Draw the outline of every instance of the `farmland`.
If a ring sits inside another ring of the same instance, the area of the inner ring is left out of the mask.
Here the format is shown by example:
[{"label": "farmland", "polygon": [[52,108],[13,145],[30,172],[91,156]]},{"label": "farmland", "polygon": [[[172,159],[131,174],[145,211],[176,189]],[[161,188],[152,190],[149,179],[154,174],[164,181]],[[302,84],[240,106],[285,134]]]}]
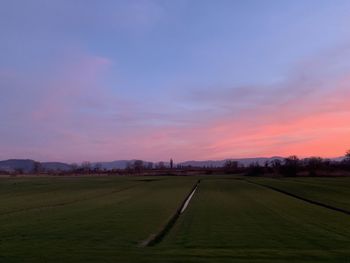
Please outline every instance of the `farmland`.
[{"label": "farmland", "polygon": [[[279,189],[298,196],[343,209],[349,209],[350,199],[350,178],[294,178],[282,179],[260,178],[247,178],[236,176],[150,177],[76,177],[0,178],[0,262],[349,262],[350,254],[350,218],[348,214],[310,203],[275,190]],[[158,243],[147,247],[147,240],[165,228],[199,179],[200,183],[189,205]]]}]

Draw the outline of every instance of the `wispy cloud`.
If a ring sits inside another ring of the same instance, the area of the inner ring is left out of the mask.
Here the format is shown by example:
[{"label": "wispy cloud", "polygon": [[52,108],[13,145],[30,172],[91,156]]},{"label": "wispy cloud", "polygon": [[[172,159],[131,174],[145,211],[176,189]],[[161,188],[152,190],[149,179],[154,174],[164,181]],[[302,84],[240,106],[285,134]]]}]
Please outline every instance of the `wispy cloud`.
[{"label": "wispy cloud", "polygon": [[[49,2],[41,0],[27,2],[15,1],[0,2],[0,29],[2,33],[0,69],[0,149],[0,159],[11,157],[28,157],[43,160],[79,161],[88,160],[107,160],[123,158],[136,158],[158,160],[172,157],[178,160],[290,154],[334,156],[342,154],[350,145],[349,137],[350,107],[348,101],[350,94],[350,49],[347,44],[306,58],[313,46],[303,42],[306,48],[298,43],[286,43],[296,36],[301,36],[301,28],[295,27],[293,11],[278,29],[279,39],[264,35],[275,31],[275,23],[266,32],[262,24],[256,37],[255,26],[271,15],[270,11],[253,13],[261,18],[250,23],[249,32],[243,30],[239,24],[248,20],[239,16],[240,10],[253,12],[250,6],[228,1],[215,7],[221,12],[213,11],[209,0],[204,5],[185,1],[106,1],[101,4],[84,1],[61,1]],[[291,37],[285,35],[285,26],[291,18]],[[284,61],[289,66],[280,71],[275,67]],[[238,13],[233,20],[226,3]],[[344,20],[327,23],[336,28]],[[325,35],[314,32],[312,36],[320,40]],[[328,38],[314,50],[329,45]],[[292,62],[296,63],[289,72],[283,75]],[[340,9],[336,7],[332,12],[338,14]],[[267,44],[256,44],[257,39]],[[296,51],[290,58],[287,53]],[[283,44],[288,44],[288,49],[283,49]],[[198,13],[210,15],[210,20],[205,16]],[[240,85],[230,83],[246,83]],[[310,33],[311,27],[305,33]]]},{"label": "wispy cloud", "polygon": [[[120,96],[111,89],[104,81],[113,63],[109,59],[82,52],[62,61],[54,70],[46,72],[47,75],[27,78],[23,82],[21,76],[5,73],[2,78],[8,88],[2,97],[4,103],[18,99],[19,104],[13,105],[7,103],[8,108],[4,117],[8,126],[1,129],[2,146],[15,155],[21,153],[22,157],[30,152],[44,159],[75,160],[94,159],[98,157],[103,160],[122,158],[147,158],[157,160],[171,156],[179,160],[196,158],[201,159],[269,155],[286,155],[290,154],[334,156],[339,155],[350,145],[350,107],[347,101],[350,95],[350,86],[349,71],[337,71],[331,74],[314,74],[323,71],[330,64],[328,59],[318,60],[317,65],[320,69],[315,71],[315,64],[311,67],[303,66],[280,83],[269,86],[255,86],[200,90],[191,93],[186,102],[175,101],[170,103],[134,100]],[[21,147],[12,147],[13,140],[19,140]]]}]

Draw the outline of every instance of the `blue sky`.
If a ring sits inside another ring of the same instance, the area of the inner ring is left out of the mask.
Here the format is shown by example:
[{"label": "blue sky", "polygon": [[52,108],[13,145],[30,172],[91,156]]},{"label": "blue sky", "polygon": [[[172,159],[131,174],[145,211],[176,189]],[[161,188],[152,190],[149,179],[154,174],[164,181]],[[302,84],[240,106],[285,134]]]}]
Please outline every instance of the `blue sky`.
[{"label": "blue sky", "polygon": [[[0,128],[0,158],[33,158],[41,160],[73,161],[136,158],[155,160],[166,159],[172,156],[178,160],[191,159],[204,159],[285,154],[314,155],[341,155],[350,145],[346,137],[350,128],[343,123],[350,119],[344,96],[348,94],[347,78],[349,71],[349,1],[300,1],[211,1],[200,0],[155,1],[149,0],[129,1],[38,1],[1,0],[0,5],[0,28],[1,32],[0,53],[0,117],[3,123]],[[313,118],[308,123],[318,120],[338,120],[333,127],[322,126],[317,121],[311,126],[303,124],[304,118]],[[286,107],[292,100],[301,108],[296,112],[293,106]],[[332,141],[336,133],[339,139],[336,144]],[[284,124],[285,115],[290,122]]]}]

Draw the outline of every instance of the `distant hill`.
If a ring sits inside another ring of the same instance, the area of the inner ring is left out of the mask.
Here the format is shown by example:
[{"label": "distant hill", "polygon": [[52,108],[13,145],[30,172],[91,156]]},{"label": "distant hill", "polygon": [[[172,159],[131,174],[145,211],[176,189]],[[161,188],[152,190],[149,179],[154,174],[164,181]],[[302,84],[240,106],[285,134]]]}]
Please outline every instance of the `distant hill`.
[{"label": "distant hill", "polygon": [[72,166],[68,164],[59,162],[44,162],[42,163],[41,164],[41,168],[45,171],[68,171],[72,169]]},{"label": "distant hill", "polygon": [[0,161],[0,170],[6,171],[8,172],[12,172],[21,170],[23,172],[28,173],[34,170],[35,161],[34,160],[26,159],[25,160],[21,159],[10,159],[8,160]]},{"label": "distant hill", "polygon": [[339,162],[343,161],[345,158],[346,157],[335,157],[337,158],[332,158],[331,160]]},{"label": "distant hill", "polygon": [[[8,172],[21,171],[25,173],[29,173],[33,171],[34,170],[36,161],[28,159],[23,160],[21,159],[12,159],[8,160],[0,161],[0,170]],[[44,170],[45,171],[68,171],[72,169],[71,165],[65,163],[55,162],[42,162],[44,163],[40,163],[40,168]]]},{"label": "distant hill", "polygon": [[129,162],[133,162],[133,160],[115,160],[117,161],[105,162],[96,162],[92,163],[92,167],[93,167],[97,164],[101,165],[101,168],[104,169],[108,170],[117,169],[125,169],[127,166]]}]

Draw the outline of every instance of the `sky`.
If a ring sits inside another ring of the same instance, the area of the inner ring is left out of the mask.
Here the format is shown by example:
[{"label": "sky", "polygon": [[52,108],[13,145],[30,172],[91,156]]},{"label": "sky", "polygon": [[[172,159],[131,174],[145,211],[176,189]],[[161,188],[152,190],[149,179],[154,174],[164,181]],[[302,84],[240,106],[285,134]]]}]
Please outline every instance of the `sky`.
[{"label": "sky", "polygon": [[350,146],[350,0],[263,0],[103,0],[0,0],[0,159],[29,158],[41,161],[79,162],[84,161],[106,161],[122,159],[139,159],[155,161],[172,159],[176,161],[297,155],[301,157],[312,156],[331,157],[342,156]]}]

